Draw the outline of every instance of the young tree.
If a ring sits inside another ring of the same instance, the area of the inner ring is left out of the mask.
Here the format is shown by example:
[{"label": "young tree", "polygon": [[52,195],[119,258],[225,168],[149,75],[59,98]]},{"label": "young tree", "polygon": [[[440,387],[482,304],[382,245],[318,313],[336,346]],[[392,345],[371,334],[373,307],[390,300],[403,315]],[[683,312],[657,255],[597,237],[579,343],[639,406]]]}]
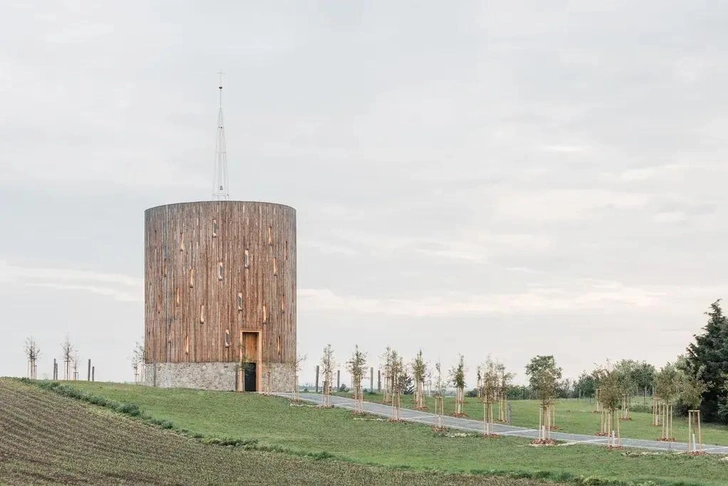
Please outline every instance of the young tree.
[{"label": "young tree", "polygon": [[720,299],[711,304],[711,310],[705,313],[708,317],[708,322],[703,328],[703,334],[693,336],[696,342],[689,344],[687,351],[687,363],[691,374],[695,377],[700,376],[706,387],[702,397],[701,410],[703,419],[708,422],[717,421],[728,424],[728,408],[724,405],[728,403],[728,348],[728,321],[723,313]]},{"label": "young tree", "polygon": [[609,436],[608,447],[621,447],[620,440],[620,426],[619,419],[615,420],[616,411],[623,401],[623,384],[621,380],[623,376],[617,368],[611,366],[608,361],[606,366],[597,369],[594,373],[599,383],[600,394],[599,397],[602,408],[601,429],[599,435]]},{"label": "young tree", "polygon": [[491,359],[490,355],[482,367],[480,396],[483,403],[484,413],[484,436],[489,437],[494,436],[493,429],[493,424],[494,420],[493,413],[493,405],[497,399],[498,393],[500,386],[500,375],[499,364]]},{"label": "young tree", "polygon": [[673,423],[673,408],[675,400],[679,398],[681,387],[681,377],[679,372],[673,364],[668,363],[655,375],[655,394],[660,397],[660,413],[662,421],[661,435],[659,440],[664,441],[674,441],[672,425]]},{"label": "young tree", "polygon": [[77,380],[79,379],[79,375],[78,368],[80,362],[80,358],[79,354],[77,350],[74,350],[73,354],[71,357],[71,365],[73,373],[73,380]]},{"label": "young tree", "polygon": [[331,344],[327,344],[323,351],[322,361],[321,359],[322,372],[324,377],[323,398],[323,402],[322,406],[328,408],[332,407],[330,399],[333,375],[334,369],[336,365],[333,355],[333,349]]},{"label": "young tree", "polygon": [[481,395],[483,384],[483,378],[481,366],[479,365],[476,369],[476,385],[477,397],[482,399]]},{"label": "young tree", "polygon": [[701,411],[699,409],[705,392],[707,387],[699,378],[683,373],[682,381],[682,385],[679,398],[680,402],[688,407],[688,452],[694,454],[702,453]]},{"label": "young tree", "polygon": [[427,370],[425,380],[425,392],[427,396],[432,397],[433,395],[432,391],[433,377],[433,372],[432,368],[428,367]]},{"label": "young tree", "polygon": [[456,409],[455,416],[464,416],[463,408],[465,381],[465,367],[463,355],[460,354],[458,364],[451,369],[450,374],[451,380],[456,389]]},{"label": "young tree", "polygon": [[502,363],[498,363],[499,383],[498,393],[499,401],[499,422],[508,422],[509,418],[506,412],[508,405],[508,393],[511,387],[511,382],[513,378],[513,373],[507,372],[505,371],[505,367]]},{"label": "young tree", "polygon": [[413,376],[415,383],[415,409],[422,410],[426,409],[424,402],[424,387],[427,371],[427,366],[423,358],[422,350],[420,350],[412,364]]},{"label": "young tree", "polygon": [[636,388],[636,384],[634,378],[637,363],[632,360],[620,360],[614,367],[614,371],[616,372],[618,381],[619,389],[622,396],[621,399],[622,413],[621,420],[631,420],[629,413],[631,398]]},{"label": "young tree", "polygon": [[302,370],[303,362],[307,360],[307,355],[298,355],[296,359],[295,365],[294,384],[294,402],[300,402],[299,387],[299,382],[300,374]]},{"label": "young tree", "polygon": [[28,363],[28,377],[31,379],[37,379],[37,362],[40,356],[40,349],[32,336],[26,339],[25,346],[25,353],[27,357]]},{"label": "young tree", "polygon": [[363,413],[363,401],[362,380],[364,379],[366,363],[366,353],[360,351],[357,344],[355,345],[355,349],[350,360],[347,363],[347,369],[352,377],[352,386],[357,407],[356,413]]},{"label": "young tree", "polygon": [[71,374],[71,367],[74,348],[70,341],[68,334],[61,346],[62,348],[63,360],[65,368],[64,369],[64,380],[70,380]]},{"label": "young tree", "polygon": [[400,421],[401,401],[401,396],[403,392],[405,384],[405,369],[402,357],[394,350],[391,353],[391,361],[389,381],[391,384],[391,388],[392,412],[391,421]]},{"label": "young tree", "polygon": [[437,430],[443,430],[442,422],[442,418],[444,414],[444,398],[445,390],[448,385],[448,379],[443,375],[441,362],[438,361],[435,365],[435,389],[436,411],[438,415],[438,421]]},{"label": "young tree", "polygon": [[384,392],[383,403],[391,403],[391,390],[392,382],[391,384],[390,379],[392,372],[392,351],[391,347],[387,346],[385,353],[380,357],[384,364],[383,366],[384,384]]},{"label": "young tree", "polygon": [[560,367],[557,367],[553,355],[542,356],[540,355],[533,358],[526,367],[526,373],[529,378],[529,382],[531,389],[535,391],[538,398],[541,402],[539,417],[539,438],[535,443],[546,444],[552,444],[550,432],[553,426],[554,404],[554,398],[556,394],[558,383],[562,376],[562,371]]},{"label": "young tree", "polygon": [[143,343],[137,341],[133,350],[132,358],[131,360],[134,373],[135,382],[144,382],[144,371],[145,359],[146,355]]}]

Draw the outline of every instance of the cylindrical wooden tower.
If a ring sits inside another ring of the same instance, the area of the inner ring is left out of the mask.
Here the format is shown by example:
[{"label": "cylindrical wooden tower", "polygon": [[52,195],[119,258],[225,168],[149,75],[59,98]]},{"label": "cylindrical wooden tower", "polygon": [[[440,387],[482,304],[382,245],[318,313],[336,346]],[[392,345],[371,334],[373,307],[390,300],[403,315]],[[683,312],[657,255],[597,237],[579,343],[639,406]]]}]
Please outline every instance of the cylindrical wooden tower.
[{"label": "cylindrical wooden tower", "polygon": [[292,207],[264,202],[206,201],[158,206],[145,211],[145,380],[152,386],[255,391],[292,391],[294,384],[296,353],[296,213]]}]

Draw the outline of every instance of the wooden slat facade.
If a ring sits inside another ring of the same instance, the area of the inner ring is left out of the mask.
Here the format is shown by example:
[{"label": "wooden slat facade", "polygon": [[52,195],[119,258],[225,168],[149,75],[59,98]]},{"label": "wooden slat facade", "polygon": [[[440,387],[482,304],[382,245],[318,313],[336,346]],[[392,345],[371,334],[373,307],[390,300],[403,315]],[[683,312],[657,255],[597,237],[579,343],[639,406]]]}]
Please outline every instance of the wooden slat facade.
[{"label": "wooden slat facade", "polygon": [[164,362],[238,362],[244,333],[258,332],[259,363],[283,363],[294,365],[296,357],[296,214],[293,208],[283,205],[258,202],[207,201],[166,205],[147,209],[145,214],[145,346],[147,363]]}]

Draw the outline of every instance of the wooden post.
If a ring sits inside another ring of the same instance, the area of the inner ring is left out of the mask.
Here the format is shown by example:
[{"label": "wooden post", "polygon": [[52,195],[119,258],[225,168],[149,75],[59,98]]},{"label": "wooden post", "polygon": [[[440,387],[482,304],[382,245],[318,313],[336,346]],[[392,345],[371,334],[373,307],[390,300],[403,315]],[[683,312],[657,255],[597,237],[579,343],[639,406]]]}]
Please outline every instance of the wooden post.
[{"label": "wooden post", "polygon": [[702,453],[702,440],[700,410],[688,410],[688,452],[690,453],[697,454]]},{"label": "wooden post", "polygon": [[95,366],[92,366],[91,379],[92,382],[95,381]]},{"label": "wooden post", "polygon": [[54,357],[53,364],[53,379],[54,381],[57,380],[57,361]]},{"label": "wooden post", "polygon": [[87,381],[91,381],[91,359],[88,359],[88,368]]},{"label": "wooden post", "polygon": [[319,374],[320,372],[319,365],[316,365],[316,369],[315,388],[315,392],[318,393],[319,391]]},{"label": "wooden post", "polygon": [[371,367],[370,370],[370,383],[369,392],[372,393],[373,391],[373,378],[374,380],[373,373],[373,367]]},{"label": "wooden post", "polygon": [[378,370],[378,382],[377,380],[378,385],[377,389],[377,393],[381,394],[381,370]]},{"label": "wooden post", "polygon": [[337,384],[336,391],[338,392],[340,389],[340,370],[337,370]]}]

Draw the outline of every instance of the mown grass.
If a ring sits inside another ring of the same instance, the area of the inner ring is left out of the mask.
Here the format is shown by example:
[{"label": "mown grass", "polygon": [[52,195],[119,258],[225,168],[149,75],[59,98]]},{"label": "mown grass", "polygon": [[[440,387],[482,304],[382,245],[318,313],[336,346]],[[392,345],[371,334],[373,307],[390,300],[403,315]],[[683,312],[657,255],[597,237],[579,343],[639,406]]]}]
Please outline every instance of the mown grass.
[{"label": "mown grass", "polygon": [[[586,400],[575,400],[557,400],[556,405],[556,424],[559,432],[593,435],[599,431],[600,421],[600,414],[593,412],[595,404]],[[657,440],[660,435],[660,427],[652,426],[652,413],[630,412],[632,420],[620,421],[621,437],[650,440]],[[539,404],[537,400],[512,400],[511,405],[511,425],[537,429]],[[702,424],[703,441],[705,444],[728,445],[728,427],[714,424]],[[470,419],[483,420],[483,406],[478,398],[466,398],[464,410]],[[688,442],[688,427],[686,417],[674,417],[674,437],[681,442]],[[444,403],[445,414],[452,414],[455,410],[455,397],[446,397]],[[414,408],[414,398],[411,394],[401,398],[402,407]],[[379,394],[364,394],[365,400],[379,403],[383,403],[383,396]],[[434,398],[427,397],[426,403],[430,411],[436,410]],[[641,397],[633,400],[634,405],[642,405],[643,401]],[[352,393],[338,393],[335,395],[351,398]],[[647,406],[652,406],[648,399]],[[496,417],[498,407],[495,405]]]},{"label": "mown grass", "polygon": [[448,437],[435,434],[426,426],[402,423],[392,423],[371,417],[357,418],[351,412],[340,409],[325,410],[311,406],[291,406],[288,400],[260,395],[175,389],[158,389],[139,386],[103,383],[73,383],[78,389],[119,402],[138,404],[145,413],[157,419],[169,421],[177,427],[207,436],[247,439],[253,439],[263,446],[276,447],[292,452],[327,453],[359,463],[376,464],[421,471],[468,472],[510,472],[552,478],[598,477],[604,480],[614,480],[638,483],[653,480],[658,484],[687,484],[728,485],[728,467],[715,457],[695,457],[684,455],[652,454],[628,457],[619,451],[610,451],[600,447],[579,445],[538,448],[531,447],[525,439],[512,438],[484,439],[478,436]]},{"label": "mown grass", "polygon": [[[16,380],[0,379],[0,484],[14,485],[39,484],[131,484],[158,485],[201,484],[219,485],[230,484],[297,485],[418,484],[428,485],[451,484],[481,484],[482,477],[471,475],[446,475],[428,472],[416,472],[369,466],[334,460],[317,460],[285,454],[255,451],[240,447],[209,445],[156,425],[145,423],[142,413],[129,404],[123,405],[105,398],[93,400],[98,406],[87,405],[78,399],[62,396],[57,388],[42,389]],[[537,486],[537,481],[502,477],[489,480],[494,486]]]}]

